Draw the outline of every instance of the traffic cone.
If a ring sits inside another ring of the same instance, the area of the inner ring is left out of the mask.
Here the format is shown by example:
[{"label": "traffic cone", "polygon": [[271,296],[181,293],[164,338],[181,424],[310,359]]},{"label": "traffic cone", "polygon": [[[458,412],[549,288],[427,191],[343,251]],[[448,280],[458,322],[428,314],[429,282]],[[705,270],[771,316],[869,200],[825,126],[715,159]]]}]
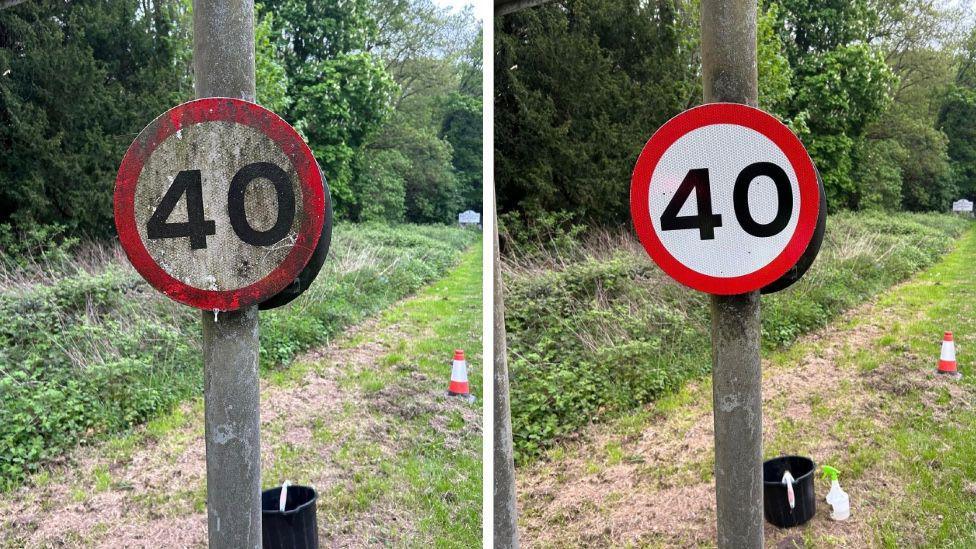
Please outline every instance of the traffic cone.
[{"label": "traffic cone", "polygon": [[961,374],[957,371],[957,364],[955,354],[955,350],[952,332],[947,331],[944,335],[939,363],[937,373],[948,375],[955,378],[961,378]]},{"label": "traffic cone", "polygon": [[467,367],[463,351],[459,349],[454,352],[451,377],[448,389],[448,396],[454,396],[461,397],[470,402],[474,402],[475,398],[470,392],[467,374]]}]

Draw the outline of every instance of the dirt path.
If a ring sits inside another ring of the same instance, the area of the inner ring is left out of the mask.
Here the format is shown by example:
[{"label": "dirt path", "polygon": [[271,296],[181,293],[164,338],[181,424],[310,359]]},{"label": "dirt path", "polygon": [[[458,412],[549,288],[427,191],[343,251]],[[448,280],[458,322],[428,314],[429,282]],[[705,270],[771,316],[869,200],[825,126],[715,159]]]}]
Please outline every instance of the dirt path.
[{"label": "dirt path", "polygon": [[[935,304],[886,297],[846,314],[826,329],[763,361],[764,449],[767,458],[785,454],[810,455],[817,464],[835,464],[844,469],[842,483],[852,498],[853,520],[840,523],[829,520],[829,506],[822,501],[828,486],[817,478],[817,515],[804,527],[783,531],[765,524],[768,547],[870,547],[878,544],[889,524],[895,524],[893,538],[912,547],[923,542],[927,528],[936,529],[941,516],[907,525],[900,517],[919,501],[893,473],[879,480],[870,467],[918,458],[898,453],[886,439],[897,435],[914,413],[944,423],[959,409],[972,410],[976,392],[972,384],[959,384],[933,374],[941,331],[915,343],[891,336],[927,322]],[[621,546],[672,547],[713,546],[715,540],[713,477],[714,456],[710,382],[703,379],[645,409],[608,424],[590,426],[580,440],[550,452],[550,459],[518,471],[522,539],[526,547],[588,547]],[[910,289],[934,288],[942,282],[924,277],[890,290],[885,296],[900,296]],[[976,343],[971,331],[961,345]]]},{"label": "dirt path", "polygon": [[[451,296],[439,294],[436,287],[404,301],[386,313],[349,331],[330,346],[305,355],[287,369],[261,376],[262,476],[265,487],[287,480],[316,487],[320,494],[318,519],[322,544],[331,547],[361,547],[367,545],[402,545],[427,536],[412,495],[415,489],[403,463],[414,463],[420,442],[441,451],[459,453],[476,458],[480,451],[480,406],[445,397],[446,377],[432,375],[421,350],[413,347],[432,326],[420,324],[407,312],[432,300],[452,300]],[[96,446],[78,449],[65,463],[33,478],[33,486],[6,495],[0,501],[0,545],[7,547],[198,547],[206,545],[206,492],[202,402],[197,400],[131,434]],[[432,359],[440,372],[449,356]],[[459,475],[448,463],[442,474]],[[465,328],[480,335],[479,322]],[[472,352],[470,358],[477,362],[480,354]]]}]

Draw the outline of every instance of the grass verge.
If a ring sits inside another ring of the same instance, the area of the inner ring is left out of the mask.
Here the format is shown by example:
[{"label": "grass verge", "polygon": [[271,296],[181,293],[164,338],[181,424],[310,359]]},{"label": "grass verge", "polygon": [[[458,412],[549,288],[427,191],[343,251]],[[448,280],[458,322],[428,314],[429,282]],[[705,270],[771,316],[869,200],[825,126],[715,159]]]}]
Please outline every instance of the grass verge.
[{"label": "grass verge", "polygon": [[[509,341],[513,431],[518,462],[525,463],[536,458],[556,440],[572,438],[586,424],[619,415],[679,388],[686,380],[701,377],[710,371],[707,298],[673,283],[652,264],[637,241],[627,232],[601,232],[582,239],[582,245],[558,236],[548,240],[562,244],[534,246],[531,255],[510,254],[505,263],[506,319]],[[763,340],[766,350],[785,347],[802,334],[824,326],[842,312],[868,300],[882,290],[933,264],[970,223],[957,217],[935,214],[842,213],[831,216],[821,254],[807,275],[791,289],[763,298]]]},{"label": "grass verge", "polygon": [[[459,548],[477,546],[481,539],[481,259],[480,245],[461,254],[459,265],[446,276],[337,337],[329,345],[298,356],[292,365],[263,371],[261,392],[262,482],[267,489],[286,480],[316,487],[320,543],[329,547],[395,546]],[[103,546],[206,546],[206,471],[203,447],[203,405],[198,397],[102,443],[76,448],[65,463],[53,464],[32,475],[28,483],[0,499],[0,547]],[[466,350],[472,391],[480,400],[474,404],[445,396],[454,348]]]},{"label": "grass verge", "polygon": [[[84,444],[144,422],[201,390],[202,374],[198,312],[165,299],[139,278],[115,247],[87,245],[73,252],[16,264],[8,257],[0,265],[0,369],[0,489],[8,489],[29,473],[78,444]],[[304,350],[327,342],[344,328],[380,310],[445,273],[480,234],[444,226],[359,226],[338,225],[329,258],[314,285],[290,306],[261,314],[261,367],[266,370],[285,363]]]},{"label": "grass verge", "polygon": [[[834,522],[823,499],[830,486],[825,480],[816,478],[817,513],[807,525],[790,529],[764,528],[767,547],[973,547],[976,543],[976,459],[976,446],[972,434],[976,429],[976,302],[976,272],[971,268],[976,254],[976,229],[972,229],[938,263],[906,283],[898,285],[787,348],[767,349],[763,352],[763,432],[765,457],[792,454],[811,456],[818,465],[830,464],[841,470],[841,484],[851,496],[852,515],[850,521]],[[526,466],[520,477],[520,515],[526,547],[628,546],[667,547],[713,547],[715,542],[714,462],[710,379],[705,377],[638,409],[585,429],[581,440],[553,446],[542,459]],[[935,374],[943,334],[947,329],[955,333],[961,382]]]}]

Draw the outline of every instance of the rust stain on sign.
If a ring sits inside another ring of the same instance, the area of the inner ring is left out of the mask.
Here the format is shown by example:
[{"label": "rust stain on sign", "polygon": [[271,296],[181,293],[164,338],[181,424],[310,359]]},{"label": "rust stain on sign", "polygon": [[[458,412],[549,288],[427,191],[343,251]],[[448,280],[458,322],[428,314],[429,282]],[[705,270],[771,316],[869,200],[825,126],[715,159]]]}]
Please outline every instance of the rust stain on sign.
[{"label": "rust stain on sign", "polygon": [[161,115],[143,130],[128,150],[120,168],[115,190],[115,215],[121,243],[134,267],[155,287],[177,301],[208,310],[233,310],[263,301],[292,283],[307,263],[321,235],[327,210],[322,175],[309,149],[294,129],[273,113],[253,103],[229,98],[207,98],[182,104]]}]

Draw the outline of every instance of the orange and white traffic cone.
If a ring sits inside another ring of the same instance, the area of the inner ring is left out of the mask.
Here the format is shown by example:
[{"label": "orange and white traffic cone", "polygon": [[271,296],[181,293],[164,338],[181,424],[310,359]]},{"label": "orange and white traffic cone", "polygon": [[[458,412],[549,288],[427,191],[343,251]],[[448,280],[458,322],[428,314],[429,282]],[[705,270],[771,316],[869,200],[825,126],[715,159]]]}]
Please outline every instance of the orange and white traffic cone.
[{"label": "orange and white traffic cone", "polygon": [[461,397],[470,402],[474,402],[475,398],[470,392],[467,374],[467,367],[464,355],[463,350],[457,349],[454,354],[451,377],[448,389],[448,396],[454,396]]},{"label": "orange and white traffic cone", "polygon": [[961,373],[958,372],[955,354],[955,350],[952,332],[947,331],[944,335],[944,339],[942,345],[940,358],[937,371],[938,374],[948,375],[954,378],[961,378]]}]

